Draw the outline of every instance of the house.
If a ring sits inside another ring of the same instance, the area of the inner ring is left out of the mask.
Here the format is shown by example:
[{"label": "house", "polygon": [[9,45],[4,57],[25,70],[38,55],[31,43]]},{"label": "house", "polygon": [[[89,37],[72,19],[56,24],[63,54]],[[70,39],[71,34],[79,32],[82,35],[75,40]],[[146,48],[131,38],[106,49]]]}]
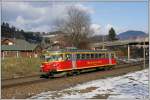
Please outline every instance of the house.
[{"label": "house", "polygon": [[19,39],[13,39],[15,40],[8,39],[4,39],[2,40],[1,51],[1,57],[4,57],[2,58],[7,57],[38,57],[42,51],[42,48],[37,44],[30,43],[25,40]]},{"label": "house", "polygon": [[13,45],[14,43],[15,42],[11,39],[7,39],[9,38],[5,39],[2,39],[1,44],[2,45]]},{"label": "house", "polygon": [[46,40],[51,42],[50,45],[47,47],[45,48],[49,48],[49,47],[51,44],[51,48],[59,48],[59,49],[67,46],[66,40],[66,36],[69,34],[65,33],[64,33],[60,31],[54,31],[56,32],[51,32],[47,34],[44,34],[42,37],[46,39]]}]

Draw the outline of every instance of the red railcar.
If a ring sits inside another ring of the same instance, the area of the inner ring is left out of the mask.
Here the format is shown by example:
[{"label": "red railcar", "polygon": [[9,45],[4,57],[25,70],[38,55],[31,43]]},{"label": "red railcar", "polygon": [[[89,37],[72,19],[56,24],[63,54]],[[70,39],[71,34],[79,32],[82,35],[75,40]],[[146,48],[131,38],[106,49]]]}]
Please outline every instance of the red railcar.
[{"label": "red railcar", "polygon": [[51,51],[47,51],[47,52],[43,54],[44,61],[41,66],[41,71],[48,74],[62,72],[67,72],[78,71],[91,68],[99,68],[103,67],[104,68],[109,66],[110,67],[114,65],[116,65],[115,53],[114,51],[102,50],[70,50],[65,49],[63,50]]}]

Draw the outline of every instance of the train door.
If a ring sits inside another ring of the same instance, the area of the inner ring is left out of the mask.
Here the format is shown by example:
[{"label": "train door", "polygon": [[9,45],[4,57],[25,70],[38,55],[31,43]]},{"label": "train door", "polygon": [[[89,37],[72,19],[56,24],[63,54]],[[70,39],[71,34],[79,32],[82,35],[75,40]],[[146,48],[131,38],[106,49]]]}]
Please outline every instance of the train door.
[{"label": "train door", "polygon": [[109,60],[109,64],[112,64],[112,59],[111,61],[112,56],[111,58],[111,53],[108,53]]},{"label": "train door", "polygon": [[77,68],[76,64],[76,60],[77,58],[75,53],[72,53],[72,69],[76,69]]}]

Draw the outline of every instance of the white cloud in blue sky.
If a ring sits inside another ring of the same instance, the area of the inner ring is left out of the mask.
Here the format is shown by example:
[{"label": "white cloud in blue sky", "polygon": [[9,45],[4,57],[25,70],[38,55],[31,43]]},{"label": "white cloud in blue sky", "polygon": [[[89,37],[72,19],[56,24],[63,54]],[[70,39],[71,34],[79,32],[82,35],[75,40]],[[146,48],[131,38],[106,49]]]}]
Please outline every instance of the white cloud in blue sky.
[{"label": "white cloud in blue sky", "polygon": [[[96,13],[92,14],[92,22],[95,23],[100,24],[102,26],[101,29],[107,29],[107,26],[113,26],[117,32],[118,33],[129,30],[140,30],[146,32],[148,32],[148,2],[97,2],[93,2],[89,4],[88,3],[84,4],[88,7],[93,7]],[[106,32],[108,31],[102,30],[101,34],[102,32],[102,35],[104,31]]]},{"label": "white cloud in blue sky", "polygon": [[57,19],[58,18],[66,18],[66,8],[69,6],[75,6],[82,10],[86,11],[87,12],[91,15],[92,23],[91,27],[94,31],[94,34],[108,34],[108,31],[112,26],[116,31],[118,33],[128,30],[139,30],[143,31],[148,32],[148,4],[145,2],[76,2],[78,3],[71,2],[73,3],[63,2],[59,3],[53,2],[3,2],[2,5],[2,21],[6,21],[19,28],[23,29],[27,31],[33,31],[48,32],[53,30],[53,21]]},{"label": "white cloud in blue sky", "polygon": [[65,6],[54,5],[50,5],[39,7],[41,6],[35,6],[31,4],[33,3],[21,2],[5,2],[7,3],[3,3],[2,8],[3,6],[2,19],[2,20],[6,21],[19,28],[22,28],[26,30],[35,31],[46,31],[46,32],[51,30],[51,25],[53,20],[60,16],[63,17],[65,16]]}]

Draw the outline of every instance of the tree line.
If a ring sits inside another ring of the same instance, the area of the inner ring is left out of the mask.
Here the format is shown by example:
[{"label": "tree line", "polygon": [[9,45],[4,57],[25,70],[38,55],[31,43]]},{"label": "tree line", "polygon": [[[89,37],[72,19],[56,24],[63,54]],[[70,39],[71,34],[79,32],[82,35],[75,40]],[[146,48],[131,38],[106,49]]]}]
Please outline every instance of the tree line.
[{"label": "tree line", "polygon": [[39,33],[40,32],[26,32],[22,29],[18,29],[14,26],[9,24],[10,23],[4,22],[1,24],[1,37],[4,38],[13,38],[20,39],[24,39],[30,42],[37,42],[37,43],[42,41],[42,39]]}]

